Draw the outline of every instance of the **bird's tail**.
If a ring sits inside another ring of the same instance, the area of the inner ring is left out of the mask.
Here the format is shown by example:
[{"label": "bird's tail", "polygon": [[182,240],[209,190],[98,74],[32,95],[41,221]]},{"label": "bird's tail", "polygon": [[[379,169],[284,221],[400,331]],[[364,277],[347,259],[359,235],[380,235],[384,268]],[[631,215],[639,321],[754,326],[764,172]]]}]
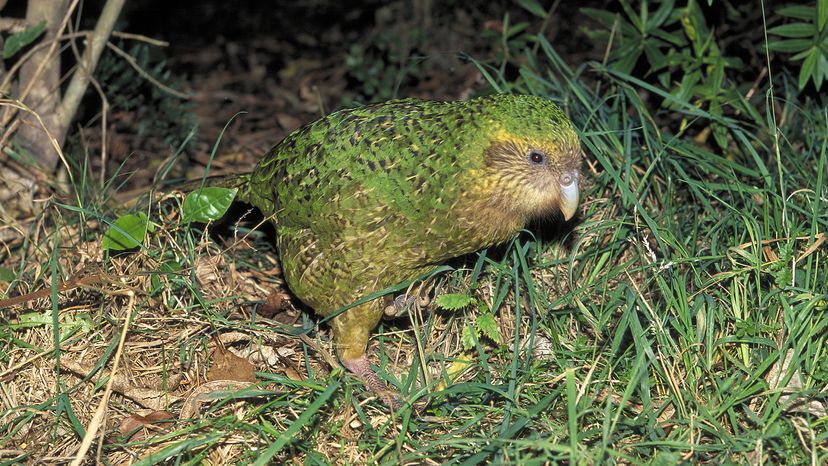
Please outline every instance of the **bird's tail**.
[{"label": "bird's tail", "polygon": [[251,173],[241,173],[239,174],[216,175],[199,179],[191,180],[175,186],[175,189],[185,192],[191,192],[202,188],[211,187],[219,187],[231,189],[235,188],[238,189],[236,200],[243,202],[249,202],[249,192]]}]

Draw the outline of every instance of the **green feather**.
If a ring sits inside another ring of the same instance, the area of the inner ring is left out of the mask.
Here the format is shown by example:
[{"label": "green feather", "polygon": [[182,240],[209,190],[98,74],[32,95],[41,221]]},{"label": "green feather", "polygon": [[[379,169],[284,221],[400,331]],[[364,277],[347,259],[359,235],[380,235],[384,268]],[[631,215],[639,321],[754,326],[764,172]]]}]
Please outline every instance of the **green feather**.
[{"label": "green feather", "polygon": [[[494,95],[461,102],[437,102],[406,99],[342,110],[304,126],[285,138],[264,156],[248,179],[240,179],[234,187],[241,187],[242,198],[272,218],[277,230],[277,244],[286,280],[294,294],[325,316],[361,297],[432,270],[439,262],[506,240],[518,232],[532,215],[544,215],[557,194],[544,197],[546,186],[555,191],[558,171],[579,169],[580,151],[577,134],[563,111],[549,100],[531,96]],[[377,302],[354,308],[332,320],[340,356],[351,359],[364,353],[368,335],[379,319],[382,306]],[[527,162],[524,148],[537,146],[549,153],[549,165],[540,171]]]}]

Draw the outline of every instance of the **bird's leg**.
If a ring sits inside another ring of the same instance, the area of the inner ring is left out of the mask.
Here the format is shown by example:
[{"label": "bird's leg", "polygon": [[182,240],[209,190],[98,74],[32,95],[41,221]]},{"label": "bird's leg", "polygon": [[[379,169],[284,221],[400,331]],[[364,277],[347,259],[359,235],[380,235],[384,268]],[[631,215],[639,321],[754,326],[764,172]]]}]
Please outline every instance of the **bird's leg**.
[{"label": "bird's leg", "polygon": [[[344,367],[364,381],[367,388],[378,395],[390,407],[397,409],[402,406],[398,391],[388,388],[371,367],[366,354],[367,343],[371,332],[378,322],[380,311],[367,307],[359,306],[336,317],[330,322],[334,333],[334,341],[337,353]],[[376,305],[372,303],[366,306]]]}]

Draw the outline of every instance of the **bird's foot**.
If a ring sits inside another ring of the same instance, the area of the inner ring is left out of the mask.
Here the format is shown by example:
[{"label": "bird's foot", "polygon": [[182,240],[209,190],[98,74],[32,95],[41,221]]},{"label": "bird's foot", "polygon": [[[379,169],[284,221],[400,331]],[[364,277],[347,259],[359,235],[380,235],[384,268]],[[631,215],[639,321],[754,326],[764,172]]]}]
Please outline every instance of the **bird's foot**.
[{"label": "bird's foot", "polygon": [[387,388],[386,384],[381,380],[370,366],[370,363],[364,354],[360,357],[352,360],[343,360],[342,363],[347,369],[362,379],[368,389],[378,395],[383,401],[388,406],[395,410],[401,409],[402,405],[399,392],[395,390]]},{"label": "bird's foot", "polygon": [[406,313],[415,300],[414,296],[399,295],[389,304],[384,307],[383,312],[383,317],[387,319],[394,319],[400,317]]},{"label": "bird's foot", "polygon": [[407,313],[411,306],[415,305],[421,308],[427,307],[431,300],[429,294],[420,289],[416,295],[412,296],[404,294],[398,296],[389,304],[383,309],[383,317],[390,319],[398,318]]}]

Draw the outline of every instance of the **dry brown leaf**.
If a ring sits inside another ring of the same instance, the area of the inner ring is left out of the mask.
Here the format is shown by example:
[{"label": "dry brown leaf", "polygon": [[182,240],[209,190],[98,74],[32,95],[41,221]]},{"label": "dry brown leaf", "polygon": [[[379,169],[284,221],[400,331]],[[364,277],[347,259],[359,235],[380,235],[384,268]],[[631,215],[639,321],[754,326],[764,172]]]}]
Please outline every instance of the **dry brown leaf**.
[{"label": "dry brown leaf", "polygon": [[301,381],[306,379],[296,370],[293,367],[287,366],[284,368],[285,374],[286,376],[292,380]]},{"label": "dry brown leaf", "polygon": [[218,347],[211,353],[211,358],[213,363],[208,370],[207,377],[208,381],[225,380],[230,380],[244,382],[256,382],[255,369],[253,365],[246,359],[239,357],[223,347]]},{"label": "dry brown leaf", "polygon": [[280,362],[284,362],[288,359],[296,354],[293,348],[286,346],[275,348],[271,346],[263,346],[251,345],[237,350],[237,356],[248,359],[252,363],[257,364],[261,364],[273,367],[279,365]]},{"label": "dry brown leaf", "polygon": [[300,312],[293,307],[289,294],[283,290],[276,290],[268,295],[264,304],[259,308],[258,312],[263,316],[272,319],[281,324],[290,325],[294,324],[300,316]]},{"label": "dry brown leaf", "polygon": [[224,266],[224,257],[221,255],[215,255],[213,256],[197,256],[195,262],[195,272],[196,278],[200,285],[204,286],[219,279],[219,274],[218,270]]},{"label": "dry brown leaf", "polygon": [[[119,428],[119,432],[126,437],[133,440],[141,440],[147,438],[149,431],[159,431],[166,432],[170,430],[163,426],[166,422],[175,418],[173,414],[166,411],[153,411],[146,415],[134,414],[123,419],[120,424]],[[132,439],[139,429],[146,429],[136,438]]]}]

